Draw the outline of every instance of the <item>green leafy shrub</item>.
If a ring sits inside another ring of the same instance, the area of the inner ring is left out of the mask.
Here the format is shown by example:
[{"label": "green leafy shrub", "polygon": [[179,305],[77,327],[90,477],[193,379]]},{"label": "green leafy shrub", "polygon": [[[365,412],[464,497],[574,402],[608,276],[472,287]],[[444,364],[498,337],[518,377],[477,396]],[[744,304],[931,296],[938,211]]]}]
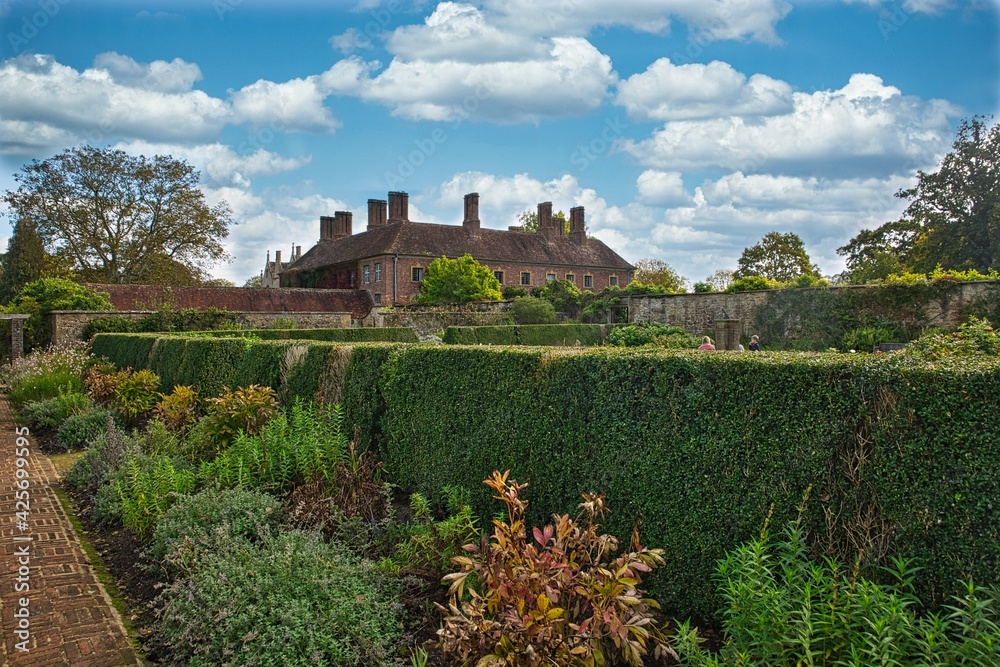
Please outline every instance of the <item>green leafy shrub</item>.
[{"label": "green leafy shrub", "polygon": [[123,525],[139,537],[146,537],[167,509],[176,502],[180,495],[190,493],[195,488],[195,474],[192,470],[176,467],[171,459],[165,456],[151,457],[147,466],[140,465],[139,457],[130,458],[124,461],[121,476],[112,483],[111,487],[118,498],[117,517]]},{"label": "green leafy shrub", "polygon": [[687,333],[682,327],[670,326],[654,322],[639,322],[624,326],[616,326],[609,333],[606,341],[608,345],[623,347],[634,347],[646,345],[653,345],[669,349],[696,349],[700,343],[699,338]]},{"label": "green leafy shrub", "polygon": [[556,311],[551,302],[534,297],[519,297],[514,299],[510,311],[515,323],[520,325],[541,324],[554,324],[557,320]]},{"label": "green leafy shrub", "polygon": [[851,330],[845,334],[840,343],[840,349],[845,352],[853,350],[861,352],[871,352],[875,346],[881,343],[899,342],[906,335],[893,326],[866,326]]},{"label": "green leafy shrub", "polygon": [[714,291],[714,288],[712,284],[707,282],[695,282],[693,285],[693,293],[710,293]]},{"label": "green leafy shrub", "polygon": [[931,333],[923,336],[912,342],[905,352],[906,356],[923,359],[935,360],[950,357],[965,357],[974,356],[997,357],[1000,353],[1000,337],[988,320],[980,320],[972,316],[969,321],[960,325],[956,331],[947,333]]},{"label": "green leafy shrub", "polygon": [[785,285],[782,283],[773,279],[758,275],[751,275],[738,278],[731,283],[724,291],[728,293],[734,293],[746,291],[782,289]]},{"label": "green leafy shrub", "polygon": [[143,369],[132,372],[128,372],[115,383],[115,394],[111,404],[114,409],[132,419],[148,414],[156,403],[160,381],[159,376],[147,369]]},{"label": "green leafy shrub", "polygon": [[45,430],[55,430],[69,416],[82,414],[88,411],[93,407],[93,403],[86,394],[79,392],[67,392],[53,398],[40,401],[30,402],[24,405],[21,411],[21,416],[27,426],[34,432]]},{"label": "green leafy shrub", "polygon": [[502,295],[505,300],[511,300],[520,297],[524,297],[529,295],[529,291],[524,287],[516,285],[505,285],[502,290]]},{"label": "green leafy shrub", "polygon": [[272,536],[255,545],[241,539],[224,540],[202,557],[197,570],[166,585],[159,599],[156,642],[173,664],[184,664],[307,667],[324,664],[332,667],[391,666],[400,636],[395,590],[389,582],[339,544],[325,544],[318,533],[293,531]]},{"label": "green leafy shrub", "polygon": [[31,315],[24,323],[24,343],[29,350],[45,345],[51,338],[47,313],[56,310],[86,310],[109,311],[115,310],[107,294],[98,292],[67,279],[61,278],[42,278],[23,286],[14,299],[6,307],[8,312],[27,313]]},{"label": "green leafy shrub", "polygon": [[83,376],[83,383],[87,394],[95,404],[108,407],[114,399],[118,386],[130,373],[129,369],[118,371],[113,364],[96,364],[86,370]]},{"label": "green leafy shrub", "polygon": [[259,431],[278,410],[277,394],[272,388],[254,385],[231,391],[227,390],[221,397],[208,399],[205,423],[206,432],[217,441],[223,449],[241,433],[253,434]]},{"label": "green leafy shrub", "polygon": [[[556,280],[532,289],[532,296],[551,303],[555,311],[565,317],[573,319],[580,317],[582,291],[574,283],[567,280]],[[515,322],[519,324],[544,324],[549,322],[519,322],[515,316]]]},{"label": "green leafy shrub", "polygon": [[193,387],[182,385],[177,385],[170,394],[160,394],[160,399],[156,404],[153,411],[154,415],[170,430],[185,433],[198,419],[200,410],[200,402],[198,393]]},{"label": "green leafy shrub", "polygon": [[66,450],[86,449],[99,435],[105,432],[108,411],[100,407],[96,407],[87,413],[71,415],[63,420],[57,431],[57,445]]},{"label": "green leafy shrub", "polygon": [[406,527],[406,536],[397,545],[391,559],[394,570],[409,574],[416,573],[433,580],[438,581],[453,568],[452,558],[463,554],[464,545],[476,541],[479,536],[478,522],[468,502],[468,491],[455,487],[447,487],[443,490],[447,496],[447,516],[435,520],[429,501],[419,493],[411,494],[410,505],[413,517]]},{"label": "green leafy shrub", "polygon": [[900,559],[887,569],[894,583],[878,584],[858,576],[856,568],[852,570],[829,558],[817,563],[810,559],[802,517],[785,527],[783,540],[771,540],[765,528],[760,537],[730,552],[718,565],[719,593],[724,598],[722,651],[717,655],[702,648],[697,633],[686,622],[679,630],[674,642],[684,664],[694,667],[718,667],[744,665],[796,666],[801,665],[995,665],[1000,658],[1000,608],[994,592],[968,584],[963,594],[954,597],[943,613],[925,613],[914,598],[912,583],[919,571]]},{"label": "green leafy shrub", "polygon": [[553,523],[529,532],[525,519],[526,501],[518,496],[527,486],[495,471],[485,482],[505,507],[505,520],[495,519],[492,537],[466,546],[469,555],[452,559],[462,570],[445,576],[451,598],[448,608],[440,607],[444,617],[438,645],[454,664],[522,665],[526,664],[580,666],[626,663],[638,667],[650,651],[658,660],[674,654],[664,631],[651,616],[656,603],[645,597],[641,587],[642,575],[663,563],[662,550],[633,546],[633,551],[611,559],[619,544],[613,536],[600,534],[598,522],[606,511],[602,496],[584,494],[579,517],[553,516]]},{"label": "green leafy shrub", "polygon": [[463,326],[449,326],[445,331],[442,342],[449,345],[474,345],[478,344],[478,337],[476,331],[477,327]]},{"label": "green leafy shrub", "polygon": [[141,453],[139,448],[116,424],[111,413],[105,412],[105,431],[92,440],[85,454],[76,460],[64,479],[69,486],[79,489],[89,489],[95,492],[120,467],[125,460]]},{"label": "green leafy shrub", "polygon": [[204,483],[222,488],[254,488],[280,492],[288,489],[295,482],[306,482],[317,478],[329,482],[335,479],[337,466],[348,460],[349,449],[347,439],[342,430],[342,412],[335,406],[324,407],[296,402],[288,415],[278,413],[254,433],[244,432],[212,461],[202,464],[200,475]]},{"label": "green leafy shrub", "polygon": [[157,419],[151,419],[146,423],[144,431],[133,436],[141,451],[151,456],[165,456],[173,458],[183,456],[182,442],[178,435],[168,429],[164,423]]},{"label": "green leafy shrub", "polygon": [[165,512],[156,525],[147,552],[153,561],[161,563],[170,575],[191,574],[199,561],[200,555],[217,547],[219,543],[234,540],[254,541],[262,532],[276,531],[282,517],[280,500],[260,492],[237,489],[222,490],[207,489],[193,495],[183,497]]}]

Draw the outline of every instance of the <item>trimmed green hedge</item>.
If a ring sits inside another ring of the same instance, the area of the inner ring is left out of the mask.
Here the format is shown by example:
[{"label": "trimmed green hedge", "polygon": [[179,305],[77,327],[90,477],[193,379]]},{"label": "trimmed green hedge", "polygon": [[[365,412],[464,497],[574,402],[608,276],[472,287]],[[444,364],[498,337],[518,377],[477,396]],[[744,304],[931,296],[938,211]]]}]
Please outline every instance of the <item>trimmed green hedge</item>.
[{"label": "trimmed green hedge", "polygon": [[601,345],[606,335],[605,325],[593,324],[553,324],[549,325],[515,325],[464,327],[453,326],[447,328],[442,341],[447,344],[518,345],[559,346],[573,346],[577,345],[592,346]]},{"label": "trimmed green hedge", "polygon": [[641,518],[644,544],[667,549],[667,564],[651,578],[651,589],[665,606],[681,615],[713,616],[721,603],[713,584],[714,563],[723,553],[757,534],[772,507],[775,526],[791,517],[810,486],[809,514],[816,547],[852,562],[862,546],[881,557],[902,553],[923,565],[918,592],[925,599],[939,603],[955,590],[959,578],[973,577],[979,585],[1000,583],[1000,530],[991,507],[1000,497],[1000,410],[1000,364],[993,362],[933,368],[892,360],[836,355],[710,355],[688,352],[594,350],[578,353],[502,348],[413,348],[390,355],[384,390],[383,459],[392,478],[404,488],[435,494],[445,483],[473,489],[476,510],[488,517],[495,509],[480,481],[494,468],[511,468],[516,479],[530,482],[534,520],[574,509],[582,490],[606,493],[612,511],[606,527],[626,541],[636,518]]},{"label": "trimmed green hedge", "polygon": [[[758,534],[769,512],[774,526],[793,516],[807,489],[811,538],[817,553],[830,553],[849,563],[864,549],[868,558],[905,555],[924,567],[917,579],[919,595],[928,601],[942,602],[963,577],[982,585],[1000,584],[1000,527],[993,508],[1000,498],[1000,361],[965,359],[933,365],[897,356],[776,353],[733,355],[627,349],[558,350],[539,348],[364,344],[346,346],[314,341],[270,341],[164,337],[146,358],[160,375],[185,384],[275,382],[282,397],[300,396],[341,403],[363,446],[376,448],[391,479],[407,490],[437,496],[445,484],[470,488],[475,509],[486,518],[497,510],[481,481],[494,469],[511,469],[518,480],[533,484],[528,494],[535,522],[555,512],[574,512],[582,490],[605,493],[611,509],[605,526],[627,542],[635,520],[641,519],[643,544],[667,549],[667,563],[649,579],[651,590],[667,609],[684,616],[713,617],[720,603],[713,582],[715,561],[727,551]],[[132,366],[146,344],[123,334],[94,340],[94,351]]]},{"label": "trimmed green hedge", "polygon": [[365,342],[382,342],[415,343],[420,342],[416,334],[410,327],[377,327],[371,328],[298,329],[258,329],[234,331],[217,331],[199,332],[199,335],[214,337],[250,337],[265,340],[313,340],[348,343]]}]

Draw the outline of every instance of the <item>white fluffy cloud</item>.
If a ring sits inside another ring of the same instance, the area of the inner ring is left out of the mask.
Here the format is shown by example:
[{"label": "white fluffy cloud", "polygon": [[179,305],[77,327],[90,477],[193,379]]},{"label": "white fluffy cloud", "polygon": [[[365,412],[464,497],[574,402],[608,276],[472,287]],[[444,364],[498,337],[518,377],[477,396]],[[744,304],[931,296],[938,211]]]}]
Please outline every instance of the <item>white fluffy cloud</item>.
[{"label": "white fluffy cloud", "polygon": [[881,7],[889,5],[888,9],[897,11],[901,9],[904,13],[912,13],[935,14],[945,9],[954,7],[956,3],[952,0],[903,0],[899,3],[898,0],[844,0],[849,4],[863,4],[872,7]]},{"label": "white fluffy cloud", "polygon": [[246,154],[239,154],[230,147],[220,143],[197,145],[156,144],[142,141],[134,141],[116,146],[127,152],[138,155],[168,154],[187,161],[202,172],[202,180],[217,187],[232,185],[245,188],[249,187],[249,178],[260,176],[267,176],[296,170],[309,164],[311,160],[310,156],[287,157],[262,149]]},{"label": "white fluffy cloud", "polygon": [[141,64],[118,54],[101,54],[94,67],[81,72],[57,62],[49,55],[23,55],[0,63],[0,106],[4,111],[5,121],[16,121],[25,124],[29,136],[41,141],[48,136],[54,139],[69,135],[77,139],[98,140],[114,136],[160,141],[198,141],[216,137],[231,117],[229,106],[224,102],[189,87],[200,74],[194,66],[179,60]]},{"label": "white fluffy cloud", "polygon": [[392,107],[395,115],[414,120],[457,121],[468,119],[509,123],[537,121],[543,117],[581,115],[599,107],[616,78],[609,58],[582,38],[554,38],[547,41],[546,57],[520,61],[479,63],[450,60],[434,61],[420,60],[410,61],[396,58],[375,77],[370,74],[379,67],[377,63],[360,63],[356,60],[338,63],[342,73],[354,72],[355,78],[343,77],[332,87],[335,92],[359,95],[362,99]]},{"label": "white fluffy cloud", "polygon": [[347,54],[357,50],[373,48],[373,44],[369,39],[355,28],[350,28],[343,33],[331,37],[329,40],[330,45],[344,54]]},{"label": "white fluffy cloud", "polygon": [[94,69],[106,71],[114,82],[122,86],[171,93],[185,93],[192,90],[194,83],[202,79],[202,75],[199,66],[176,57],[172,62],[158,61],[147,63],[139,63],[130,57],[113,52],[107,52],[95,56]]},{"label": "white fluffy cloud", "polygon": [[885,85],[879,77],[869,74],[854,74],[842,89],[793,94],[793,111],[787,114],[767,117],[751,122],[741,117],[726,117],[696,121],[671,121],[644,141],[623,140],[619,146],[645,166],[662,169],[702,169],[707,168],[780,173],[789,170],[814,174],[848,175],[855,174],[905,173],[934,164],[937,157],[950,143],[952,131],[948,120],[960,111],[949,103],[939,100],[926,101],[902,95],[899,89]]},{"label": "white fluffy cloud", "polygon": [[785,82],[760,74],[755,74],[748,79],[729,64],[717,61],[706,64],[688,64],[676,65],[666,58],[660,58],[643,72],[635,74],[619,84],[616,103],[625,107],[632,120],[657,120],[664,121],[715,118],[722,116],[765,116],[792,112],[792,87]]},{"label": "white fluffy cloud", "polygon": [[305,78],[297,78],[281,83],[261,80],[232,93],[232,107],[237,120],[261,126],[269,125],[288,131],[331,132],[342,125],[323,104],[330,91],[324,84],[322,76],[310,76]]},{"label": "white fluffy cloud", "polygon": [[488,0],[485,6],[498,15],[498,23],[513,32],[529,34],[543,34],[555,32],[583,35],[596,26],[623,25],[639,31],[661,33],[670,29],[672,17],[687,23],[693,37],[700,40],[749,39],[770,43],[778,42],[774,27],[792,8],[785,0],[640,0],[505,0]]},{"label": "white fluffy cloud", "polygon": [[689,203],[692,199],[685,187],[681,172],[672,171],[668,172],[653,170],[646,170],[640,174],[637,180],[637,187],[640,201],[646,204],[666,206],[674,206]]}]

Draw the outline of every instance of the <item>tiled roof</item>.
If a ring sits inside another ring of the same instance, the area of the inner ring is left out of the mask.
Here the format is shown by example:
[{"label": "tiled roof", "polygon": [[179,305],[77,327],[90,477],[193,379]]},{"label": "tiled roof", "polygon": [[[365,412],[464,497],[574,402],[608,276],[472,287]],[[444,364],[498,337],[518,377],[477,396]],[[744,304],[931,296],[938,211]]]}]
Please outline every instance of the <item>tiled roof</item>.
[{"label": "tiled roof", "polygon": [[382,255],[427,256],[456,258],[468,253],[483,263],[498,262],[515,262],[535,265],[593,267],[632,270],[632,266],[601,241],[589,238],[580,246],[566,237],[547,239],[542,234],[415,222],[410,221],[388,225],[339,239],[321,241],[291,266],[291,270],[310,270]]},{"label": "tiled roof", "polygon": [[210,287],[178,287],[143,285],[114,285],[94,284],[88,286],[100,292],[106,292],[117,310],[144,310],[155,309],[165,304],[173,308],[207,309],[212,307],[235,312],[349,312],[357,319],[365,317],[374,305],[370,293],[364,290],[288,289],[269,289]]}]

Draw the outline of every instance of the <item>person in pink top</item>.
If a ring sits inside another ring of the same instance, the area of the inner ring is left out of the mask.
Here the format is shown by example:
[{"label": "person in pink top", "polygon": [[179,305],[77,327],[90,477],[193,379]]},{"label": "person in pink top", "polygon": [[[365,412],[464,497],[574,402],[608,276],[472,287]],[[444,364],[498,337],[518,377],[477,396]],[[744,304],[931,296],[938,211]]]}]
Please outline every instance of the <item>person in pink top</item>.
[{"label": "person in pink top", "polygon": [[709,336],[703,336],[703,344],[697,349],[702,350],[716,350],[715,346],[713,345]]}]

